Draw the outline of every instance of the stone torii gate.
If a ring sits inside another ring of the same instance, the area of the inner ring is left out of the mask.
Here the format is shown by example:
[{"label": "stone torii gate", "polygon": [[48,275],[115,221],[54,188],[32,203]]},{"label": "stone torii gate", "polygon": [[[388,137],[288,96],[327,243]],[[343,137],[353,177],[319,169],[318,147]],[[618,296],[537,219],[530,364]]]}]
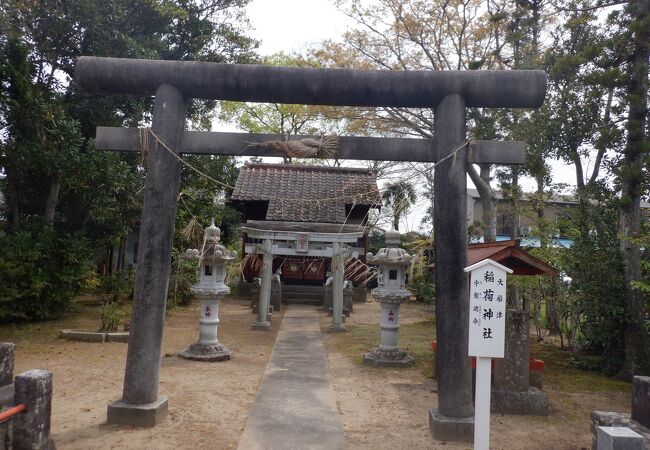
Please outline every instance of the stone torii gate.
[{"label": "stone torii gate", "polygon": [[[185,132],[186,102],[192,97],[223,100],[370,107],[417,107],[434,109],[434,139],[341,138],[339,158],[402,161],[436,162],[458,149],[466,140],[466,107],[506,108],[530,108],[542,106],[546,90],[546,74],[541,71],[379,71],[300,68],[191,62],[82,57],[77,61],[76,80],[87,91],[114,94],[155,95],[152,130],[156,137],[148,155],[144,205],[140,233],[139,262],[136,277],[131,327],[122,399],[108,405],[108,422],[152,426],[167,415],[167,398],[158,395],[159,374],[166,294],[181,167],[180,153],[202,153],[257,156],[273,154],[247,148],[249,143],[278,137],[231,133]],[[480,141],[444,161],[436,169],[434,190],[436,215],[434,220],[435,244],[436,323],[439,361],[438,408],[430,411],[429,420],[431,433],[436,439],[472,441],[473,413],[470,363],[467,354],[469,304],[467,278],[463,270],[467,263],[466,163],[522,164],[524,160],[523,143],[503,143]],[[135,129],[98,128],[96,147],[117,150],[140,150],[140,132]]]},{"label": "stone torii gate", "polygon": [[[345,257],[349,251],[346,244],[353,244],[363,237],[363,232],[328,233],[322,232],[300,232],[269,230],[260,229],[249,226],[243,226],[241,231],[251,238],[262,240],[263,244],[246,244],[245,249],[247,254],[256,253],[262,255],[263,259],[259,299],[258,321],[252,326],[256,329],[270,329],[270,324],[267,320],[267,311],[269,310],[271,291],[272,263],[274,256],[300,256],[296,243],[301,235],[307,237],[310,243],[310,248],[302,256],[328,257],[332,259],[333,285],[333,310],[330,331],[345,331],[345,327],[342,322],[343,306],[344,272]],[[318,248],[313,248],[315,243]]]}]

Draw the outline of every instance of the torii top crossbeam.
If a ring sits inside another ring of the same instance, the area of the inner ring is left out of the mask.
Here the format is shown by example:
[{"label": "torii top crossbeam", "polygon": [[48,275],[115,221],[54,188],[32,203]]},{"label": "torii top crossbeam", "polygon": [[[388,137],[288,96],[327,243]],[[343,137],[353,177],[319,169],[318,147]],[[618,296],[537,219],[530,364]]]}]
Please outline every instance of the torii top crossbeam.
[{"label": "torii top crossbeam", "polygon": [[511,71],[396,71],[304,68],[257,65],[245,65],[187,61],[173,61],[88,57],[81,57],[76,66],[75,76],[78,83],[88,91],[118,94],[153,95],[160,85],[169,84],[180,90],[186,97],[225,100],[338,106],[435,107],[445,96],[459,94],[469,107],[537,108],[542,105],[546,91],[546,73],[542,71],[515,70]]}]

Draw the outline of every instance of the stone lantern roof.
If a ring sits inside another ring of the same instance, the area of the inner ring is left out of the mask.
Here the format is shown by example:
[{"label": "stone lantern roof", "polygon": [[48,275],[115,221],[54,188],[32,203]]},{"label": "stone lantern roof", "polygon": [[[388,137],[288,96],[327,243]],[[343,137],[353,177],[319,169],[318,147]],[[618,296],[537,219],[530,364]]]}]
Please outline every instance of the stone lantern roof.
[{"label": "stone lantern roof", "polygon": [[211,264],[217,262],[227,262],[235,260],[238,252],[229,250],[220,243],[220,229],[216,226],[213,218],[210,225],[205,228],[204,239],[204,243],[202,251],[195,249],[190,249],[186,251],[185,256],[188,259],[201,259],[203,263]]},{"label": "stone lantern roof", "polygon": [[213,218],[210,225],[205,230],[205,242],[203,250],[202,259],[206,262],[226,262],[236,260],[237,253],[234,251],[230,251],[220,243],[220,238],[221,232],[219,228],[215,226],[214,218]]},{"label": "stone lantern roof", "polygon": [[405,250],[400,247],[401,239],[400,241],[401,234],[395,229],[385,232],[385,240],[387,247],[380,249],[375,256],[371,253],[368,253],[366,258],[368,263],[378,265],[386,265],[407,267],[411,264],[412,256]]}]

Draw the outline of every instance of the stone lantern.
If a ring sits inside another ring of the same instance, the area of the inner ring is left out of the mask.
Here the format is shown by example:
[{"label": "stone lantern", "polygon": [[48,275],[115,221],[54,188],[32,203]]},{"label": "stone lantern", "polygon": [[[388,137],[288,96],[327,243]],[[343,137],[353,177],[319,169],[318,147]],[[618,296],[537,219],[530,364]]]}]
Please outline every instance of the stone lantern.
[{"label": "stone lantern", "polygon": [[213,218],[211,225],[205,229],[203,250],[191,249],[186,251],[185,258],[199,262],[198,274],[199,282],[190,288],[200,301],[200,330],[198,342],[189,346],[186,350],[178,354],[183,358],[204,361],[221,361],[231,359],[231,352],[217,338],[219,319],[219,303],[222,297],[230,293],[230,289],[224,282],[226,276],[225,263],[236,259],[237,253],[229,250],[219,243],[221,230],[215,226]]},{"label": "stone lantern", "polygon": [[385,233],[386,248],[380,249],[376,256],[369,252],[366,257],[368,264],[379,265],[378,286],[372,290],[372,294],[376,301],[380,303],[382,311],[380,329],[380,345],[371,352],[364,354],[364,364],[380,367],[393,367],[410,366],[414,361],[413,357],[397,346],[399,323],[399,310],[401,303],[409,299],[411,294],[405,287],[406,269],[411,264],[412,258],[404,249],[400,248],[400,233],[394,229]]}]

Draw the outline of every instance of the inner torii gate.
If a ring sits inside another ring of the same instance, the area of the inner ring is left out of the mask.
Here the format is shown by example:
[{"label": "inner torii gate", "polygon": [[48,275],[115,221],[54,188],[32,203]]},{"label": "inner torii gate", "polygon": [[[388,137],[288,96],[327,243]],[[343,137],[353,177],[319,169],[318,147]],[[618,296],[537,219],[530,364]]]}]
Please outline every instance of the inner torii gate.
[{"label": "inner torii gate", "polygon": [[301,256],[297,248],[297,240],[302,236],[309,239],[310,247],[302,256],[331,257],[332,265],[333,285],[332,322],[330,326],[330,331],[346,331],[342,322],[343,308],[344,269],[346,255],[349,250],[346,244],[353,244],[363,237],[364,232],[330,233],[324,233],[314,232],[308,233],[266,230],[245,226],[241,229],[248,237],[262,240],[263,244],[246,244],[246,254],[256,253],[262,255],[262,264],[258,314],[258,321],[253,325],[255,329],[267,329],[271,326],[267,319],[267,313],[269,309],[271,290],[272,264],[273,256]]},{"label": "inner torii gate", "polygon": [[[385,71],[301,68],[192,62],[83,57],[77,61],[76,80],[87,91],[114,94],[155,95],[152,130],[156,138],[148,153],[144,208],[140,231],[140,242],[129,343],[122,399],[108,405],[108,422],[152,427],[166,416],[168,399],[158,395],[159,375],[166,294],[181,167],[179,154],[186,153],[273,156],[271,152],[249,149],[248,143],[278,138],[277,136],[184,131],[187,103],[191,97],[223,100],[365,107],[417,107],[434,109],[434,139],[395,139],[348,137],[340,139],[340,159],[364,159],[398,161],[436,162],[451,154],[466,142],[466,107],[506,108],[530,108],[542,106],[546,91],[546,74],[542,71]],[[478,141],[469,146],[469,152],[457,151],[454,157],[445,159],[436,169],[434,193],[435,266],[437,334],[439,363],[438,408],[429,412],[429,427],[434,438],[448,440],[472,440],[473,412],[470,363],[467,354],[469,304],[467,278],[463,270],[467,263],[466,163],[524,164],[524,144]],[[136,129],[100,128],[97,132],[97,148],[140,151],[140,131]]]}]

